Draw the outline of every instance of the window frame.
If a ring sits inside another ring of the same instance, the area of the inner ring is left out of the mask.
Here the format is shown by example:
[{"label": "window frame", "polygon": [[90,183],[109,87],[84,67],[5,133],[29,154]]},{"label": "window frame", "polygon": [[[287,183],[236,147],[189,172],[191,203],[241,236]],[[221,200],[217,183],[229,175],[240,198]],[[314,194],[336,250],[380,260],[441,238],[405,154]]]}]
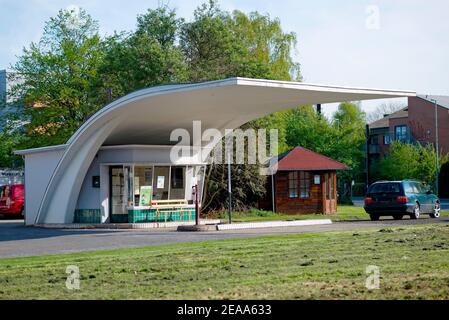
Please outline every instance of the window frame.
[{"label": "window frame", "polygon": [[310,172],[304,171],[300,171],[299,178],[299,195],[301,199],[310,199],[311,192],[310,191],[311,180],[311,176]]},{"label": "window frame", "polygon": [[[109,179],[111,179],[112,173],[110,168],[122,168],[129,167],[128,175],[123,175],[127,177],[127,188],[124,193],[128,195],[126,203],[128,208],[147,208],[139,205],[140,199],[140,186],[144,186],[143,181],[139,179],[139,193],[136,193],[135,177],[139,176],[139,178],[143,177],[144,173],[140,172],[136,175],[136,169],[145,171],[145,169],[151,169],[151,185],[153,193],[153,199],[151,200],[157,201],[156,197],[155,197],[158,174],[156,168],[167,168],[168,172],[168,176],[166,176],[165,183],[168,187],[168,200],[188,200],[191,205],[192,200],[189,196],[188,188],[190,183],[194,183],[189,179],[197,179],[197,183],[200,191],[199,196],[200,204],[202,200],[204,188],[204,176],[206,168],[204,165],[176,165],[160,163],[127,163],[121,164],[109,163],[101,164],[109,168]],[[183,170],[182,188],[180,184],[178,188],[174,187],[172,181],[172,173],[178,168]],[[111,201],[112,197],[112,184],[110,181],[109,190],[109,207],[112,207]],[[178,191],[179,197],[173,197],[174,191]]]},{"label": "window frame", "polygon": [[298,199],[299,197],[299,176],[298,171],[293,171],[288,173],[288,195],[290,199]]},{"label": "window frame", "polygon": [[[399,126],[395,126],[394,133],[395,139],[396,141],[400,141],[404,143],[406,143],[408,139],[408,129],[407,125],[397,125]],[[398,129],[400,129],[401,130],[398,135]]]},{"label": "window frame", "polygon": [[[171,189],[178,190],[180,190],[185,189],[186,181],[186,167],[182,166],[172,166],[171,169]],[[179,171],[181,171],[180,179],[178,179],[177,180]]]}]

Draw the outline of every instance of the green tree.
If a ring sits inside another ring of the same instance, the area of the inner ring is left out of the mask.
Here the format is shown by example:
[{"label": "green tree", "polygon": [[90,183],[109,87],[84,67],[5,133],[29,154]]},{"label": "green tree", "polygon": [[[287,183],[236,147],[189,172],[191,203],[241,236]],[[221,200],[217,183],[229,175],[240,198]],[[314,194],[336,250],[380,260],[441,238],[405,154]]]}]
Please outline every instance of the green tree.
[{"label": "green tree", "polygon": [[180,36],[180,43],[188,65],[190,81],[206,81],[238,76],[243,77],[263,78],[281,80],[301,79],[299,64],[295,63],[291,56],[296,45],[296,35],[292,33],[283,33],[279,19],[272,20],[268,15],[264,15],[254,12],[248,15],[239,11],[231,13],[221,10],[216,1],[211,0],[195,10],[193,21],[182,25]]},{"label": "green tree", "polygon": [[237,51],[241,51],[243,49],[237,41],[231,29],[232,21],[229,13],[220,10],[215,1],[210,1],[209,4],[204,4],[195,10],[194,15],[194,19],[192,22],[183,24],[180,35],[180,44],[186,58],[189,72],[189,80],[195,82],[222,79],[236,74],[236,66],[233,59]]},{"label": "green tree", "polygon": [[287,131],[286,142],[290,149],[297,146],[301,146],[330,157],[346,164],[352,168],[363,168],[364,155],[363,148],[365,140],[364,134],[365,120],[365,115],[358,104],[345,102],[339,105],[338,110],[330,120],[323,116],[317,114],[313,107],[309,106],[305,106],[289,111],[286,121],[287,125]]},{"label": "green tree", "polygon": [[177,18],[174,10],[164,7],[154,10],[148,10],[146,14],[137,17],[137,29],[133,32],[128,34],[124,33],[114,35],[106,40],[106,53],[104,62],[100,69],[101,79],[97,86],[107,89],[108,96],[103,95],[107,102],[111,99],[120,97],[137,90],[157,85],[183,82],[187,81],[187,70],[182,51],[176,44],[178,32],[183,20]]},{"label": "green tree", "polygon": [[287,132],[288,128],[287,125],[290,114],[290,110],[281,111],[253,121],[246,126],[251,127],[257,129],[266,129],[269,135],[269,131],[273,129],[278,131],[278,152],[283,153],[289,149],[287,142]]},{"label": "green tree", "polygon": [[364,166],[365,156],[364,147],[366,139],[365,136],[365,124],[366,114],[361,109],[359,104],[344,102],[339,105],[337,112],[333,115],[332,124],[336,137],[332,140],[336,142],[332,151],[332,156],[336,159],[346,164],[352,168],[354,175],[357,175],[364,170]]},{"label": "green tree", "polygon": [[[433,186],[435,185],[436,171],[435,165],[436,163],[436,152],[434,147],[430,143],[424,146],[420,144],[407,144],[399,141],[395,141],[390,146],[389,155],[384,159],[377,163],[377,168],[375,168],[379,174],[381,179],[392,180],[417,179]],[[441,171],[441,166],[448,162],[448,155],[440,155],[440,169]]]},{"label": "green tree", "polygon": [[332,122],[336,135],[334,139],[335,142],[331,157],[349,166],[352,170],[338,172],[338,185],[339,201],[343,203],[352,203],[351,194],[351,186],[352,181],[363,181],[364,177],[366,156],[365,149],[366,138],[365,137],[366,115],[361,109],[360,105],[356,103],[344,102],[339,105],[337,112],[333,115]]},{"label": "green tree", "polygon": [[303,106],[296,109],[289,111],[286,120],[287,131],[286,142],[289,148],[290,149],[299,146],[312,150],[312,151],[331,156],[336,142],[336,131],[327,118],[318,115],[312,106]]},{"label": "green tree", "polygon": [[0,168],[14,168],[22,166],[22,162],[20,157],[13,154],[15,150],[17,145],[21,144],[21,137],[23,136],[14,133],[3,127],[4,130],[0,133]]},{"label": "green tree", "polygon": [[24,49],[14,68],[20,78],[13,87],[12,91],[19,101],[24,106],[23,115],[28,122],[25,126],[27,139],[24,140],[24,147],[38,147],[63,143],[73,134],[75,130],[100,108],[96,101],[96,89],[93,84],[98,75],[98,71],[103,59],[103,47],[101,39],[98,33],[98,23],[94,20],[83,9],[78,12],[73,11],[61,10],[56,17],[52,18],[46,23],[43,36],[38,43],[32,43],[29,48]]},{"label": "green tree", "polygon": [[302,78],[300,70],[300,64],[294,61],[293,54],[297,44],[297,36],[294,32],[284,33],[279,18],[271,19],[268,14],[263,15],[258,12],[253,12],[246,14],[240,11],[235,10],[232,15],[234,33],[243,44],[245,55],[236,58],[241,65],[240,71],[245,73],[245,69],[254,70],[254,77],[264,77],[268,79],[280,80],[284,80],[288,81],[293,80],[300,81]]},{"label": "green tree", "polygon": [[24,138],[22,122],[21,118],[21,114],[11,112],[5,115],[0,118],[0,168],[18,168],[23,166],[23,162],[21,157],[14,155],[14,151],[16,150],[18,145],[22,143]]}]

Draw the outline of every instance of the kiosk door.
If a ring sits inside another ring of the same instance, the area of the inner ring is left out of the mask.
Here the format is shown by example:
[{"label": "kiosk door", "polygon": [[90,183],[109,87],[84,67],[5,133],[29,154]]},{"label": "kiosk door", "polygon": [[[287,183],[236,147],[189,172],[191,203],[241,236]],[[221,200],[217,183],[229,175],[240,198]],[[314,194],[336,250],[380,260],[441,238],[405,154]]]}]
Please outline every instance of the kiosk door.
[{"label": "kiosk door", "polygon": [[118,166],[114,167],[110,167],[110,217],[111,223],[128,223],[128,216],[126,208],[126,202],[127,198],[125,185],[125,181],[124,170],[123,166]]}]

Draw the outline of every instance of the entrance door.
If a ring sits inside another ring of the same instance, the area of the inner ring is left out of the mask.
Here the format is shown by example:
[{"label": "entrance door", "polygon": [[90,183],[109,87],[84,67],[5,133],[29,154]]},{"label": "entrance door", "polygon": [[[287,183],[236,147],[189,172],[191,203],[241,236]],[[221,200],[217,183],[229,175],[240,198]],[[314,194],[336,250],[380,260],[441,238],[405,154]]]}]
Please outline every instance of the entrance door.
[{"label": "entrance door", "polygon": [[324,214],[335,214],[337,211],[336,187],[336,174],[334,173],[327,173],[324,175],[323,194],[324,202],[323,204]]},{"label": "entrance door", "polygon": [[124,170],[123,166],[115,166],[110,168],[110,217],[111,223],[128,223],[128,214],[126,208],[126,200],[127,198],[125,184],[125,179]]}]

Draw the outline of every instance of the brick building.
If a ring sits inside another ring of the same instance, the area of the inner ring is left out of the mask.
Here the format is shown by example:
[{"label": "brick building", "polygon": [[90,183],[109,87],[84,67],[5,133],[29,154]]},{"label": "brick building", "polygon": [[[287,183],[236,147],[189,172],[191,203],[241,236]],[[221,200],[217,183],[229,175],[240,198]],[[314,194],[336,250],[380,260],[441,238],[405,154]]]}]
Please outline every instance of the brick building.
[{"label": "brick building", "polygon": [[[274,209],[277,213],[292,214],[332,214],[337,212],[337,170],[348,170],[350,167],[322,155],[301,147],[298,147],[290,151],[279,156],[277,164],[277,172],[272,179],[268,179],[267,186],[267,194],[265,198],[260,201],[260,209],[273,210],[273,198],[275,203]],[[272,188],[272,181],[274,181],[274,188]]]},{"label": "brick building", "polygon": [[435,101],[437,101],[439,133],[439,143],[440,151],[444,153],[449,153],[449,96],[420,96],[408,98],[408,106],[373,123],[369,124],[370,132],[370,159],[374,160],[387,154],[390,142],[394,140],[400,140],[407,143],[419,142],[424,144],[428,143],[435,144],[436,137],[435,118]]},{"label": "brick building", "polygon": [[[369,163],[371,164],[375,161],[385,157],[388,154],[390,143],[398,140],[407,143],[420,143],[424,145],[429,143],[435,145],[436,140],[435,111],[435,104],[437,104],[439,148],[443,154],[449,153],[449,96],[441,96],[419,95],[416,97],[409,97],[407,107],[392,114],[386,115],[381,119],[369,125],[369,137],[368,141],[369,157]],[[443,190],[448,189],[443,185]]]},{"label": "brick building", "polygon": [[11,89],[11,84],[12,86],[10,79],[8,79],[10,74],[13,72],[5,70],[0,70],[0,119],[7,114],[17,112],[17,106],[14,105],[13,100],[9,94],[9,90]]}]

